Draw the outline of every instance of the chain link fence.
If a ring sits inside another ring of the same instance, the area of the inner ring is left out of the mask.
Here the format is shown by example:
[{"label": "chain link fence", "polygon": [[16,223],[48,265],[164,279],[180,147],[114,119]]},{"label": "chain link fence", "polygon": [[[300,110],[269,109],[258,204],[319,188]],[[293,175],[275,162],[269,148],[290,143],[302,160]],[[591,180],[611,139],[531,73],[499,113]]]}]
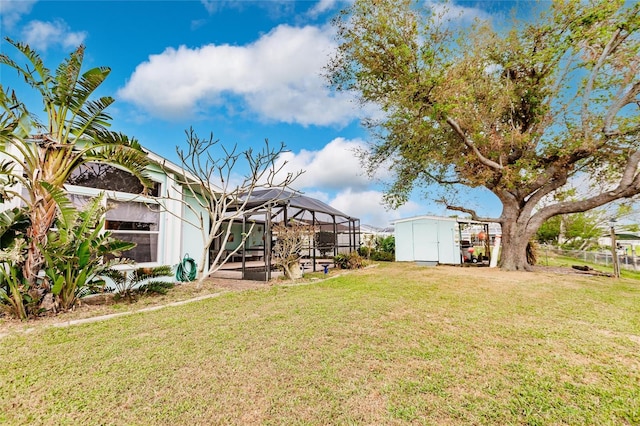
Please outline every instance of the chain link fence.
[{"label": "chain link fence", "polygon": [[[607,266],[613,266],[613,256],[610,250],[595,251],[573,250],[565,250],[547,246],[540,246],[542,257],[537,261],[548,263],[547,258],[549,254],[559,255],[573,258],[587,262]],[[629,255],[622,250],[618,254],[618,259],[620,267],[629,270],[640,271],[640,256]]]}]

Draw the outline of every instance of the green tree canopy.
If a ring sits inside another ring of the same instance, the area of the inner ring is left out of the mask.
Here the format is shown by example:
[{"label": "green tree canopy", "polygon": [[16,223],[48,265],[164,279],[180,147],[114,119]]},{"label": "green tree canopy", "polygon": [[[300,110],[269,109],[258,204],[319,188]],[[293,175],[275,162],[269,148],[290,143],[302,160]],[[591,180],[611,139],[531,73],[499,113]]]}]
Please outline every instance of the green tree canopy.
[{"label": "green tree canopy", "polygon": [[[369,172],[388,166],[396,175],[385,196],[392,208],[405,202],[415,187],[437,184],[452,191],[460,187],[487,188],[502,202],[502,214],[496,218],[482,218],[467,206],[457,205],[449,195],[442,200],[450,209],[465,212],[479,220],[493,220],[501,224],[503,245],[501,267],[508,269],[529,269],[525,248],[543,222],[559,214],[583,212],[615,200],[634,197],[640,192],[640,155],[638,133],[640,129],[640,58],[639,51],[640,3],[626,4],[622,1],[554,1],[548,11],[527,22],[515,22],[506,30],[497,30],[485,21],[463,28],[454,27],[424,4],[405,0],[357,0],[336,21],[340,46],[328,69],[328,79],[336,89],[356,92],[363,102],[378,105],[384,117],[366,122],[375,138],[370,151],[364,157]],[[577,200],[543,203],[577,176],[598,190]]]}]

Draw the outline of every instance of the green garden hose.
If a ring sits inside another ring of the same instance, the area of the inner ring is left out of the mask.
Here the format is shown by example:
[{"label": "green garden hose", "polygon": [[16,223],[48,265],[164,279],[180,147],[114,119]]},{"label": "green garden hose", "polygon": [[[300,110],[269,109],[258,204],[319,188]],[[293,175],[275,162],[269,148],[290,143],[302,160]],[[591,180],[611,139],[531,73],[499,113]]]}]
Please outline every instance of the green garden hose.
[{"label": "green garden hose", "polygon": [[176,280],[182,282],[187,282],[194,281],[196,277],[197,273],[197,265],[194,259],[190,258],[187,252],[184,257],[182,261],[177,265],[176,272]]}]

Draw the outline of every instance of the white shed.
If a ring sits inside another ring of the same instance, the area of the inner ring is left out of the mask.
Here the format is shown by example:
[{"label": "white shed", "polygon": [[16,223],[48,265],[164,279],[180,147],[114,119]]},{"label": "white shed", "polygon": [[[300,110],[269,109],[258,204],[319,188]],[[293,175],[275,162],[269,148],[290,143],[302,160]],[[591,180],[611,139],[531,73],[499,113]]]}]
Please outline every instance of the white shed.
[{"label": "white shed", "polygon": [[452,218],[429,216],[420,216],[406,219],[401,219],[394,222],[395,227],[396,261],[414,261],[420,263],[432,265],[439,264],[461,264],[460,237],[459,225],[456,218]]}]

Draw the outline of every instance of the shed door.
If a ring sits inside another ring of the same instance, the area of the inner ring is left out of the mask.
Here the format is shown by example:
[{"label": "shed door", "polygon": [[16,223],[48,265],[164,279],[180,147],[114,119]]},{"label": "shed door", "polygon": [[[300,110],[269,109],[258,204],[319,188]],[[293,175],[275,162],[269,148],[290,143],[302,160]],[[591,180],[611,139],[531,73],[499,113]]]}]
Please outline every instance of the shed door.
[{"label": "shed door", "polygon": [[455,243],[456,226],[456,222],[446,221],[441,221],[439,224],[438,234],[439,248],[439,262],[443,264],[460,264],[460,252]]},{"label": "shed door", "polygon": [[413,224],[413,243],[414,261],[427,261],[438,262],[439,260],[438,237],[438,227],[437,222],[418,222]]}]

